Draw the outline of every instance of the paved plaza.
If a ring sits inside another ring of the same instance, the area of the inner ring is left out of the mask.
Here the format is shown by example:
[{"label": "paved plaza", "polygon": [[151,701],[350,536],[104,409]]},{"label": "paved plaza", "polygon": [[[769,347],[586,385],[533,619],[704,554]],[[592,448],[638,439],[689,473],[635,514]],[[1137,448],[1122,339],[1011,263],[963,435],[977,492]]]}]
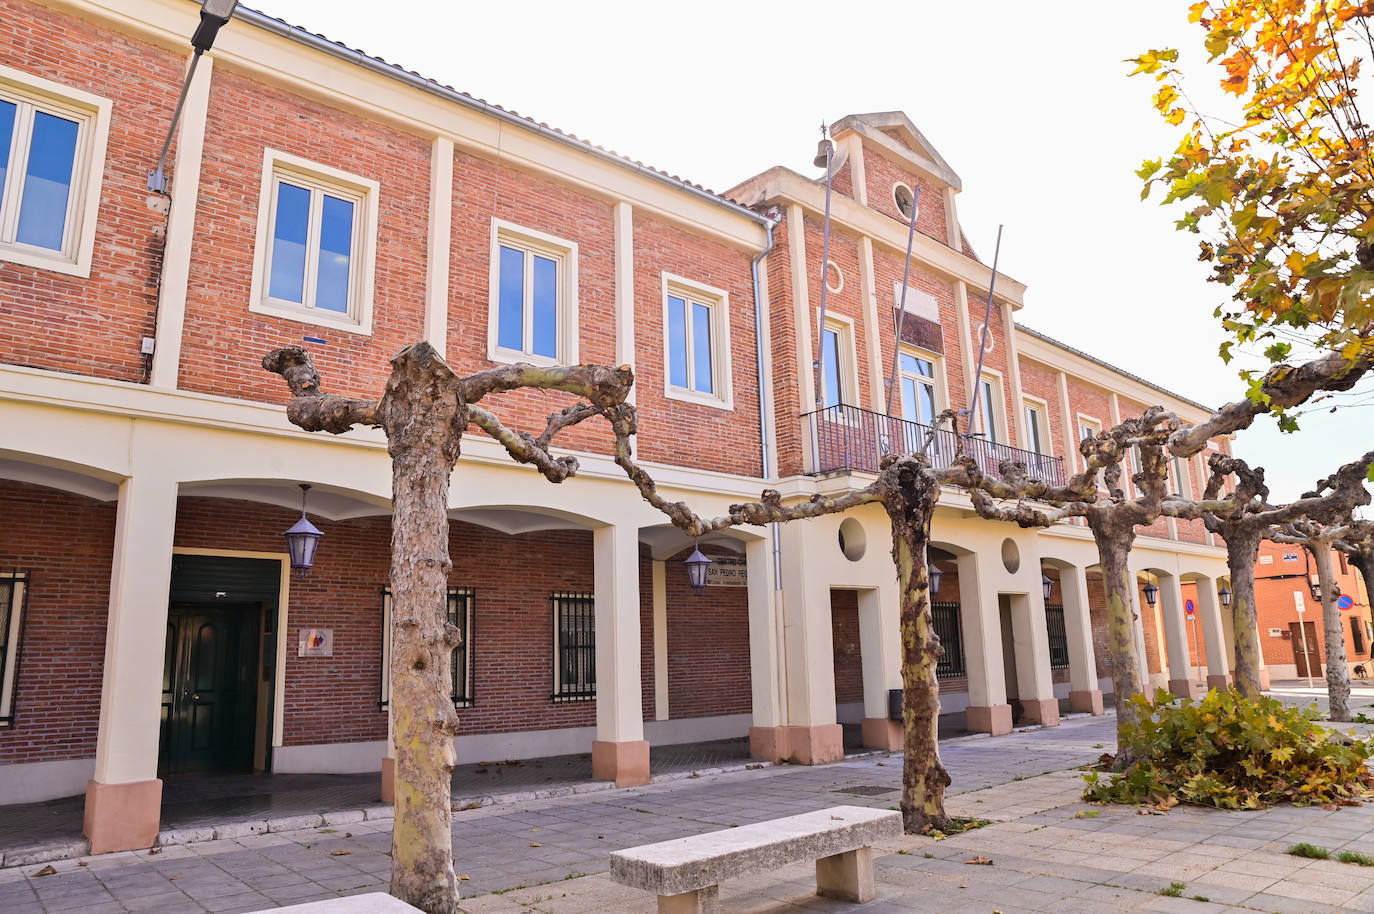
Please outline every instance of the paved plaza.
[{"label": "paved plaza", "polygon": [[[879,898],[864,906],[816,898],[813,865],[799,864],[721,885],[722,910],[732,912],[866,911],[1102,912],[1109,911],[1374,911],[1374,868],[1289,856],[1283,851],[1298,842],[1374,855],[1374,805],[1335,809],[1285,807],[1241,814],[1182,807],[1160,816],[1129,807],[1096,807],[1081,802],[1081,770],[1113,744],[1114,718],[1070,718],[1057,728],[946,741],[941,751],[954,779],[948,805],[952,813],[991,820],[987,826],[951,838],[901,837],[874,850]],[[455,812],[454,845],[467,914],[560,914],[654,911],[654,897],[612,883],[605,875],[612,850],[844,804],[895,808],[899,795],[901,757],[881,755],[818,767],[774,766],[681,778],[644,787],[502,802]],[[387,887],[391,822],[376,808],[375,819],[360,811],[331,814],[326,825],[202,841],[143,851],[0,868],[0,912],[243,912]]]}]

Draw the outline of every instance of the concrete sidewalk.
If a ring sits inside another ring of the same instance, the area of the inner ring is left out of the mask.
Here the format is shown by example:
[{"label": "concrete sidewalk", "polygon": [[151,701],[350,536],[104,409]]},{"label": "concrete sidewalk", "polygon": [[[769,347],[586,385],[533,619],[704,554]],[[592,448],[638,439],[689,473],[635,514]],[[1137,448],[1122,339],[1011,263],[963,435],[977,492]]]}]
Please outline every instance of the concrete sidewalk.
[{"label": "concrete sidewalk", "polygon": [[[944,840],[906,836],[877,849],[878,900],[862,907],[816,898],[813,865],[802,864],[722,885],[722,910],[734,912],[831,911],[1035,911],[1054,912],[1263,910],[1268,911],[1374,910],[1374,868],[1287,856],[1284,849],[1302,840],[1334,851],[1349,849],[1374,855],[1374,807],[1297,809],[1289,807],[1245,814],[1180,808],[1166,815],[1140,815],[1137,809],[1092,807],[1081,803],[1081,767],[1113,744],[1114,719],[1109,716],[1003,737],[973,737],[941,744],[952,778],[950,812],[993,820],[989,826]],[[455,851],[467,914],[652,912],[655,898],[611,883],[604,874],[614,849],[730,827],[838,804],[895,807],[899,797],[900,757],[882,757],[814,767],[777,766],[583,795],[483,807],[454,814]],[[36,865],[0,870],[0,910],[9,914],[246,911],[309,900],[385,889],[389,874],[390,821],[378,819],[54,863],[51,876]],[[1155,894],[1178,881],[1180,897]],[[993,860],[991,866],[964,863],[976,855]]]}]

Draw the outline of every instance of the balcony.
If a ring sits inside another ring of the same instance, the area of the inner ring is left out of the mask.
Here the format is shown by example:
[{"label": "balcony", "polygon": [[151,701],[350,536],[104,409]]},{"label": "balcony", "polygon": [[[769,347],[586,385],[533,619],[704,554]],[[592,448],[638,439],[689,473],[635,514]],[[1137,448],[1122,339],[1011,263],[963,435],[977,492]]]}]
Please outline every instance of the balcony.
[{"label": "balcony", "polygon": [[[958,451],[958,437],[950,429],[941,429],[847,405],[842,404],[803,414],[800,418],[811,436],[812,452],[810,475],[850,471],[877,472],[881,458],[890,454],[911,453],[925,449],[935,467],[951,466]],[[984,474],[1000,478],[999,464],[1008,460],[1024,463],[1031,478],[1062,486],[1066,481],[1063,459],[989,441],[977,435],[963,435],[963,451],[977,461]]]}]

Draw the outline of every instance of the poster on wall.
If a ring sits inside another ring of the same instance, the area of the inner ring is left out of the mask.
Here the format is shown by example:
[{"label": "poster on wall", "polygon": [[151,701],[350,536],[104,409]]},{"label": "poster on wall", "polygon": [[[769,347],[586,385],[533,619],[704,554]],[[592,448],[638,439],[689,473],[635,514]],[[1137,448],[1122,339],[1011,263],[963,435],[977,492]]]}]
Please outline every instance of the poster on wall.
[{"label": "poster on wall", "polygon": [[333,657],[333,628],[302,628],[299,632],[298,657]]}]

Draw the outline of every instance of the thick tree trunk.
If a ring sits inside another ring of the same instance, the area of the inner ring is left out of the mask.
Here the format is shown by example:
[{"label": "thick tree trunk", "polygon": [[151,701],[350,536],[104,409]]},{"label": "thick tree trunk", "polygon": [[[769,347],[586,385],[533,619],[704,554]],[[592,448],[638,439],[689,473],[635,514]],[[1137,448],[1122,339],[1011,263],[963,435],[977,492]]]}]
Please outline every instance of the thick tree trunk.
[{"label": "thick tree trunk", "polygon": [[1138,722],[1139,715],[1129,699],[1144,692],[1134,634],[1137,621],[1134,606],[1135,581],[1128,567],[1128,556],[1135,537],[1133,523],[1124,525],[1090,515],[1089,521],[1098,547],[1104,582],[1115,708],[1117,716],[1118,749],[1115,762],[1119,769],[1128,766],[1134,759],[1123,737],[1127,728]]},{"label": "thick tree trunk", "polygon": [[393,360],[394,371],[378,410],[388,434],[393,465],[391,702],[396,758],[391,894],[429,914],[454,914],[459,895],[452,856],[451,809],[451,774],[456,762],[457,715],[451,701],[450,656],[460,637],[457,629],[448,622],[446,608],[449,567],[447,498],[452,471],[457,459],[467,409],[441,383],[448,370],[438,359],[403,359],[405,353]]},{"label": "thick tree trunk", "polygon": [[927,549],[931,520],[939,489],[939,482],[913,462],[900,468],[894,489],[884,501],[892,526],[894,561],[898,571],[900,598],[900,630],[902,653],[904,751],[902,811],[905,832],[915,834],[931,829],[949,830],[950,822],[944,807],[944,794],[952,779],[940,760],[938,748],[939,688],[936,665],[944,652],[934,628],[929,596]]},{"label": "thick tree trunk", "polygon": [[[1366,599],[1374,604],[1374,575],[1374,543],[1366,542],[1360,544],[1357,550],[1349,555],[1349,561],[1361,574],[1365,589]],[[1367,621],[1374,626],[1374,605],[1371,606]]]},{"label": "thick tree trunk", "polygon": [[1226,542],[1232,593],[1232,625],[1235,644],[1235,664],[1234,677],[1237,690],[1247,699],[1255,700],[1261,697],[1260,662],[1254,571],[1261,542],[1260,531],[1228,525],[1224,538]]},{"label": "thick tree trunk", "polygon": [[1331,560],[1331,543],[1327,540],[1319,540],[1308,548],[1316,560],[1322,597],[1321,604],[1324,630],[1326,673],[1329,702],[1329,720],[1347,722],[1352,720],[1349,701],[1351,691],[1350,670],[1347,659],[1343,622],[1340,610],[1336,603],[1335,578]]}]

